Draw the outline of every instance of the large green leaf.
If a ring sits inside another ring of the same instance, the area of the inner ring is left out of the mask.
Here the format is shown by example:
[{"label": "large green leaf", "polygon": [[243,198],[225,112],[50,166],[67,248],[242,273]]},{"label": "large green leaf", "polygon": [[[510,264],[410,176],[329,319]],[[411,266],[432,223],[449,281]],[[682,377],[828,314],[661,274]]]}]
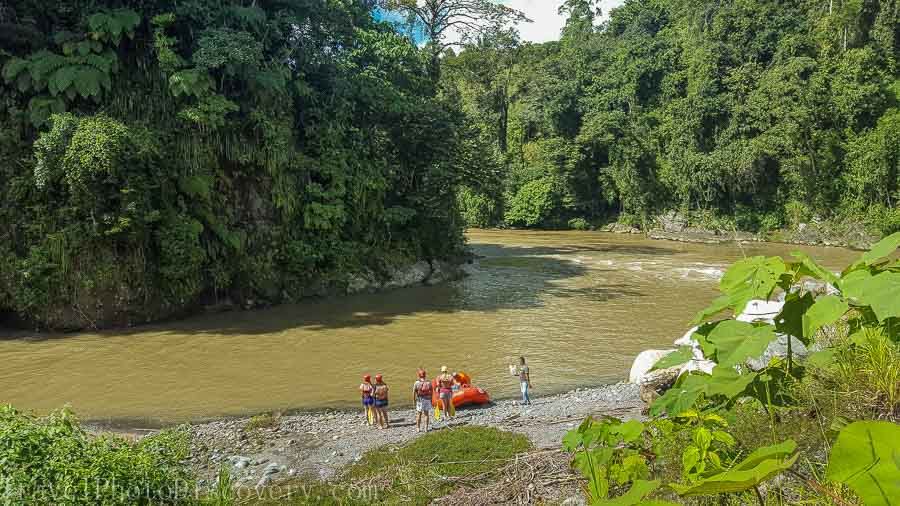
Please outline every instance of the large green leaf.
[{"label": "large green leaf", "polygon": [[[614,449],[603,446],[599,446],[592,449],[586,449],[576,453],[573,460],[573,466],[585,477],[594,481],[595,473],[599,473],[601,467],[605,466],[611,460],[614,455]],[[604,496],[607,494],[603,493],[600,495]]]},{"label": "large green leaf", "polygon": [[861,299],[864,294],[864,285],[866,281],[870,279],[872,275],[868,269],[860,269],[845,273],[839,282],[839,287],[841,292],[845,298],[857,299]]},{"label": "large green leaf", "polygon": [[748,359],[759,357],[776,337],[773,325],[755,326],[749,323],[732,320],[727,320],[718,324],[709,334],[707,338],[717,349],[717,360],[721,367],[729,367],[743,363]]},{"label": "large green leaf", "polygon": [[889,506],[900,505],[900,425],[881,421],[864,421],[853,423],[842,429],[832,450],[826,472],[826,479],[847,484],[864,502],[868,506]]},{"label": "large green leaf", "polygon": [[838,281],[838,277],[829,270],[821,266],[806,253],[795,251],[790,254],[799,261],[792,266],[799,277],[808,276],[834,284]]},{"label": "large green leaf", "polygon": [[672,484],[668,485],[682,497],[690,497],[740,492],[750,489],[793,466],[800,454],[791,455],[796,447],[796,442],[789,440],[783,443],[758,449],[745,459],[730,469],[726,471],[707,476],[692,485]]},{"label": "large green leaf", "polygon": [[611,506],[633,506],[647,504],[643,500],[646,496],[658,489],[660,485],[660,481],[635,480],[628,492],[618,497],[611,499],[595,502],[594,505]]},{"label": "large green leaf", "polygon": [[610,430],[611,433],[620,436],[623,441],[627,443],[633,442],[640,438],[644,429],[643,423],[638,420],[630,420],[627,422],[612,426]]},{"label": "large green leaf", "polygon": [[733,298],[727,294],[725,294],[718,297],[706,308],[700,311],[691,322],[692,325],[696,325],[701,323],[709,318],[718,314],[734,305]]},{"label": "large green leaf", "polygon": [[689,346],[682,346],[677,350],[661,358],[649,371],[654,371],[664,369],[681,365],[689,361],[693,358],[693,348]]},{"label": "large green leaf", "polygon": [[806,312],[815,302],[814,297],[808,292],[802,295],[795,293],[791,293],[787,294],[784,305],[781,312],[775,319],[775,324],[776,332],[796,337],[805,343],[808,343],[811,336],[806,336],[804,332],[803,319]]},{"label": "large green leaf", "polygon": [[803,326],[803,335],[807,340],[811,339],[820,328],[834,323],[844,315],[849,310],[849,306],[842,298],[832,295],[828,295],[818,298],[815,302],[805,313],[802,318]]},{"label": "large green leaf", "polygon": [[879,321],[884,321],[888,318],[900,316],[900,273],[894,272],[883,272],[876,276],[862,277],[851,285],[851,289],[857,300],[861,303],[871,307]]},{"label": "large green leaf", "polygon": [[720,290],[730,296],[731,304],[737,311],[742,311],[751,299],[768,299],[772,291],[776,286],[780,276],[786,272],[785,262],[779,257],[766,257],[758,256],[741,260],[732,265],[725,274],[720,282]]},{"label": "large green leaf", "polygon": [[758,374],[740,374],[731,367],[718,366],[713,371],[712,375],[700,374],[683,375],[676,384],[653,402],[650,407],[650,415],[655,416],[666,413],[672,416],[676,416],[690,409],[701,395],[705,395],[711,398],[722,397],[730,401],[741,395],[756,378]]},{"label": "large green leaf", "polygon": [[855,262],[851,268],[862,265],[871,265],[892,254],[900,247],[900,231],[883,239],[873,246],[869,251],[865,253]]}]

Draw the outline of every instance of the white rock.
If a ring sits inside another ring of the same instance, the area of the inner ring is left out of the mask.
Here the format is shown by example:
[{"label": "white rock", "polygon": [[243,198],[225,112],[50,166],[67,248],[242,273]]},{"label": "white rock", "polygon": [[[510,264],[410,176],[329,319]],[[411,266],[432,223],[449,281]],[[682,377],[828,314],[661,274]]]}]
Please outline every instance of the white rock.
[{"label": "white rock", "polygon": [[757,300],[750,300],[747,304],[743,312],[735,320],[748,323],[759,322],[774,324],[774,319],[783,310],[784,302],[775,300],[771,301]]},{"label": "white rock", "polygon": [[699,371],[708,374],[712,374],[713,369],[718,365],[710,360],[703,359],[701,360],[693,359],[684,364],[679,371],[679,376],[693,371]]},{"label": "white rock", "polygon": [[682,337],[675,341],[674,344],[677,346],[687,346],[696,347],[700,344],[691,336],[699,330],[699,326],[694,326]]},{"label": "white rock", "polygon": [[629,377],[630,382],[639,385],[647,381],[650,371],[658,361],[676,350],[647,350],[642,352],[637,356],[632,365]]},{"label": "white rock", "polygon": [[282,466],[275,462],[271,462],[273,463],[268,464],[264,470],[264,475],[270,475],[279,473],[283,470],[283,466]]},{"label": "white rock", "polygon": [[572,496],[568,498],[562,502],[562,506],[586,506],[587,504],[586,500],[580,495],[575,495],[577,496]]},{"label": "white rock", "polygon": [[250,458],[243,456],[231,456],[226,459],[230,462],[235,469],[243,469],[249,466],[251,462]]}]

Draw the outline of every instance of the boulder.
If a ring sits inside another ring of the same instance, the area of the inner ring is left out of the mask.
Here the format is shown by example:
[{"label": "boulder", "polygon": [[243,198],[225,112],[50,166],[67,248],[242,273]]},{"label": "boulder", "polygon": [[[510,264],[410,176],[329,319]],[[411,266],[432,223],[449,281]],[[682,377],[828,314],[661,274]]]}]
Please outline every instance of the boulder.
[{"label": "boulder", "polygon": [[390,289],[395,288],[401,288],[423,283],[428,278],[431,273],[431,265],[426,261],[419,261],[404,268],[394,270],[391,274],[389,280],[384,284],[384,288]]},{"label": "boulder", "polygon": [[231,456],[227,459],[232,465],[236,469],[244,469],[250,465],[251,459],[247,457],[243,456],[235,455],[237,456]]},{"label": "boulder", "polygon": [[273,463],[268,464],[264,470],[263,475],[271,475],[276,474],[284,470],[283,466],[282,466],[277,463],[273,462]]},{"label": "boulder", "polygon": [[675,346],[687,346],[696,347],[700,344],[692,338],[693,334],[699,330],[699,326],[695,326],[685,333],[685,335],[674,342]]},{"label": "boulder", "polygon": [[673,367],[656,371],[646,376],[644,380],[640,385],[640,397],[645,403],[649,405],[658,397],[673,386],[681,373],[679,367]]},{"label": "boulder", "polygon": [[666,232],[673,233],[679,233],[684,231],[687,227],[688,222],[687,218],[674,211],[670,211],[656,218],[661,229]]},{"label": "boulder", "polygon": [[699,371],[708,374],[712,374],[713,369],[718,365],[716,362],[701,358],[699,359],[695,358],[682,365],[678,370],[678,375],[679,375],[695,371]]},{"label": "boulder", "polygon": [[806,279],[792,287],[792,292],[809,293],[813,294],[814,296],[827,295],[836,295],[840,293],[838,289],[832,284],[813,279]]},{"label": "boulder", "polygon": [[[787,355],[787,350],[788,336],[785,334],[778,334],[777,339],[771,342],[763,354],[759,358],[747,360],[747,365],[750,370],[755,371],[763,369],[770,363],[773,358],[786,359]],[[797,359],[802,359],[808,356],[810,352],[804,344],[797,337],[790,336],[793,356]]]},{"label": "boulder", "polygon": [[350,274],[347,279],[347,294],[350,295],[365,292],[373,291],[378,288],[379,284],[374,275],[370,272],[366,270],[361,272]]},{"label": "boulder", "polygon": [[677,350],[647,350],[640,353],[633,362],[629,377],[629,382],[640,385],[652,378],[650,377],[662,371],[654,371],[652,374],[650,371],[657,362],[668,354],[672,353]]},{"label": "boulder", "polygon": [[752,300],[747,303],[743,312],[735,318],[735,320],[748,323],[761,322],[774,325],[774,320],[782,310],[784,305],[784,301],[772,300],[774,301]]},{"label": "boulder", "polygon": [[642,234],[643,232],[639,229],[635,227],[619,223],[612,223],[606,226],[601,230],[608,232],[623,234]]}]

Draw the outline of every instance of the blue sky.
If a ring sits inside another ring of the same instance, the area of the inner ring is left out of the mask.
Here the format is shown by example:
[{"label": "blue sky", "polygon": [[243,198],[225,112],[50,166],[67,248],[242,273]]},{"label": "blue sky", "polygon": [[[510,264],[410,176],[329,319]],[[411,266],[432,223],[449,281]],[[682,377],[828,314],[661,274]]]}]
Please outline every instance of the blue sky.
[{"label": "blue sky", "polygon": [[[520,33],[523,40],[534,42],[543,42],[559,39],[561,29],[565,22],[564,17],[558,14],[559,7],[565,0],[501,0],[506,4],[525,13],[528,18],[532,19],[533,23],[525,23],[519,26]],[[600,5],[605,17],[612,8],[622,4],[624,0],[601,0]],[[376,18],[389,18],[392,16],[383,14],[376,14]]]}]

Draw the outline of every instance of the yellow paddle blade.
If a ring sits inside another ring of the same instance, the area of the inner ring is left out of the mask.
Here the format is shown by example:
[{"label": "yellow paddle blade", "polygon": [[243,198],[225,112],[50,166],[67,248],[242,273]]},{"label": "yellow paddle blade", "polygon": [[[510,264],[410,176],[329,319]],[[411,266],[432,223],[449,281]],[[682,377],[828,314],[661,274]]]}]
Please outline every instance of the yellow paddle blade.
[{"label": "yellow paddle blade", "polygon": [[373,408],[369,407],[368,409],[367,407],[368,422],[370,425],[374,423],[374,412]]},{"label": "yellow paddle blade", "polygon": [[435,410],[435,414],[434,415],[435,421],[439,421],[441,416],[441,413],[440,404],[437,404],[434,409]]}]

